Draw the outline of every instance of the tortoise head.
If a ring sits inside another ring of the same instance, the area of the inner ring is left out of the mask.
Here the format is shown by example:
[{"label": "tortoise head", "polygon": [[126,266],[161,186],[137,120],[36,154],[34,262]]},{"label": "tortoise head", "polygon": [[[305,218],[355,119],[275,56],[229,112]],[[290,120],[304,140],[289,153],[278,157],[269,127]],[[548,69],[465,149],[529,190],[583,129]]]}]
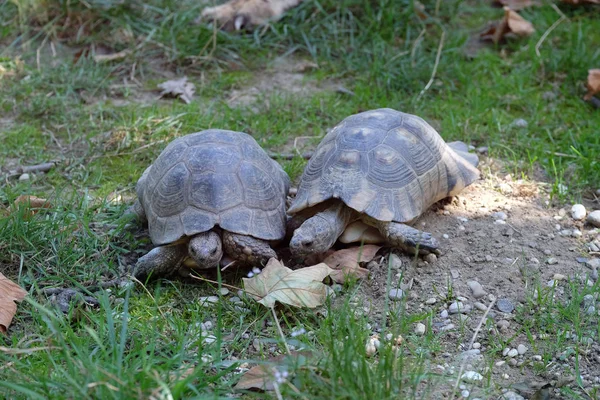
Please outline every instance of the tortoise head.
[{"label": "tortoise head", "polygon": [[223,255],[222,244],[221,239],[219,234],[213,231],[208,231],[196,235],[189,241],[188,248],[189,256],[195,260],[201,268],[210,268],[217,267]]},{"label": "tortoise head", "polygon": [[312,254],[316,254],[325,252],[330,249],[337,239],[335,232],[326,219],[322,218],[317,214],[304,222],[300,227],[295,230],[289,245],[291,251],[294,256],[306,256]]}]

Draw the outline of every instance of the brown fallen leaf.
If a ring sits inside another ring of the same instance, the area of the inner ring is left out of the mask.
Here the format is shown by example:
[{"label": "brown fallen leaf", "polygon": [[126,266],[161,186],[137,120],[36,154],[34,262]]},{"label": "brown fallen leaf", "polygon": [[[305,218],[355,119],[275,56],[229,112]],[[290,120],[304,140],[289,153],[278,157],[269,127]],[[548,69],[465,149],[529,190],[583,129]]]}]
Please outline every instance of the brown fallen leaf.
[{"label": "brown fallen leaf", "polygon": [[7,278],[0,272],[0,332],[6,333],[9,326],[17,310],[17,304],[14,302],[19,302],[23,300],[27,294],[27,292],[19,286]]},{"label": "brown fallen leaf", "polygon": [[584,97],[584,100],[589,101],[595,94],[600,93],[600,69],[592,69],[588,71],[587,84],[586,84],[588,91]]},{"label": "brown fallen leaf", "polygon": [[505,6],[504,8],[505,14],[503,19],[493,24],[486,30],[479,35],[482,40],[489,40],[495,43],[497,43],[508,35],[514,35],[523,37],[531,35],[535,30],[532,24],[523,18],[516,12]]},{"label": "brown fallen leaf", "polygon": [[276,379],[275,375],[277,371],[274,367],[266,365],[256,365],[250,369],[245,373],[234,387],[234,389],[244,390],[245,389],[257,389],[266,391],[270,391],[274,389],[274,383]]},{"label": "brown fallen leaf", "polygon": [[193,83],[187,81],[187,76],[179,79],[169,80],[160,84],[158,84],[158,88],[163,90],[160,94],[161,97],[167,95],[175,97],[178,97],[183,100],[186,104],[190,103],[195,92],[195,87]]},{"label": "brown fallen leaf", "polygon": [[333,270],[323,263],[308,267],[292,270],[286,267],[277,259],[271,258],[261,273],[251,278],[243,278],[244,287],[247,293],[261,304],[267,307],[273,307],[276,301],[297,307],[313,308],[323,304],[330,290],[328,286],[322,283],[323,279],[329,275]]},{"label": "brown fallen leaf", "polygon": [[371,261],[375,256],[377,252],[381,247],[376,245],[364,245],[362,246],[349,248],[337,251],[325,259],[323,263],[335,270],[330,273],[330,277],[337,283],[343,283],[350,277],[354,277],[360,279],[367,277],[370,271],[361,267],[359,263]]},{"label": "brown fallen leaf", "polygon": [[50,202],[46,199],[30,195],[19,195],[15,200],[13,205],[16,209],[21,204],[30,209],[29,210],[29,216],[35,215],[40,209],[45,208],[50,208],[51,206]]},{"label": "brown fallen leaf", "polygon": [[511,10],[518,11],[538,4],[532,0],[495,0],[494,3],[495,4],[502,6],[506,6],[510,8]]}]

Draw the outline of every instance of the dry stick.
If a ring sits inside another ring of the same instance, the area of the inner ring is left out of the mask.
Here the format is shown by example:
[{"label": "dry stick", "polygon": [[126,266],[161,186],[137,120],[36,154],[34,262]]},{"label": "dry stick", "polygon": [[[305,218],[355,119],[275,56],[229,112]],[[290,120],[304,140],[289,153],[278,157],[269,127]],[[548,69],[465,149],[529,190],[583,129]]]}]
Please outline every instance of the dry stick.
[{"label": "dry stick", "polygon": [[193,275],[191,272],[189,276],[194,279],[203,281],[219,285],[219,284],[225,287],[235,290],[241,290],[243,291],[244,290],[240,288],[235,286],[226,284],[221,282],[220,284],[219,282],[212,280],[208,279],[198,275]]},{"label": "dry stick", "polygon": [[17,177],[25,173],[44,172],[48,171],[55,166],[57,162],[52,161],[44,163],[30,166],[26,166],[18,167],[17,169],[9,171],[6,177],[8,179],[12,178]]},{"label": "dry stick", "polygon": [[417,98],[418,101],[422,96],[431,86],[433,84],[441,56],[441,54],[443,47],[445,36],[445,31],[442,31],[442,33],[438,47],[436,58],[434,66],[431,77],[429,81],[425,87],[419,94]]},{"label": "dry stick", "polygon": [[0,352],[7,354],[15,355],[20,354],[31,354],[35,352],[40,351],[53,350],[60,349],[60,347],[50,346],[41,347],[37,347],[25,349],[20,349],[10,348],[2,346],[0,346]]},{"label": "dry stick", "polygon": [[287,354],[291,356],[291,352],[287,344],[285,337],[283,333],[277,317],[275,312],[274,307],[270,307],[271,310],[276,324],[280,335],[285,347]]},{"label": "dry stick", "polygon": [[539,49],[545,40],[554,29],[567,18],[554,4],[551,5],[558,11],[561,16],[556,22],[549,27],[541,37],[537,43],[535,47],[536,56],[541,57],[541,55],[539,51]]},{"label": "dry stick", "polygon": [[[475,330],[468,347],[467,351],[471,349],[482,326],[489,312],[497,300],[494,298],[490,303],[488,307],[484,313],[478,325]],[[453,397],[460,383],[462,372],[466,363],[466,357],[464,357],[459,371],[455,385],[453,389]]]}]

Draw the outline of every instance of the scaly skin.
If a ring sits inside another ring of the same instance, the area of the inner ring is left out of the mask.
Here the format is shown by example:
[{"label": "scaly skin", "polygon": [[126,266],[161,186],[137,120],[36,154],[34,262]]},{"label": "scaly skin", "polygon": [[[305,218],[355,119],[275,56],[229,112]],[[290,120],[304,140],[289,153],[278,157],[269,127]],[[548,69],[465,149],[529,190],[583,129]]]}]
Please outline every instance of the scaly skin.
[{"label": "scaly skin", "polygon": [[266,241],[252,237],[252,236],[238,234],[225,231],[222,236],[225,253],[238,262],[245,265],[264,265],[271,258],[276,258],[277,256],[275,252]]},{"label": "scaly skin", "polygon": [[405,224],[394,222],[379,221],[369,217],[363,216],[363,222],[369,224],[378,228],[378,229],[389,245],[399,248],[411,254],[419,253],[425,255],[431,253],[440,254],[439,245],[437,241],[430,233],[421,231]]},{"label": "scaly skin", "polygon": [[143,281],[152,276],[166,276],[176,271],[180,263],[181,263],[188,253],[188,247],[186,243],[181,243],[181,244],[161,246],[155,248],[142,257],[138,259],[133,271],[133,274],[136,279]]}]

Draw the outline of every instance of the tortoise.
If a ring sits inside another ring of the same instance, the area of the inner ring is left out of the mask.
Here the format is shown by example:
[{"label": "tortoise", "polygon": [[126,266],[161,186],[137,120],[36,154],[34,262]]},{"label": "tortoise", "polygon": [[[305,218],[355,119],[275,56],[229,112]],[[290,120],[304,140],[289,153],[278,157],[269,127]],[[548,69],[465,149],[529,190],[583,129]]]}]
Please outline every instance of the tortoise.
[{"label": "tortoise", "polygon": [[408,225],[433,204],[441,199],[455,195],[479,178],[478,156],[468,153],[468,146],[462,142],[446,143],[434,129],[420,117],[386,108],[367,111],[349,116],[331,130],[320,143],[304,169],[296,196],[287,213],[304,221],[293,233],[290,243],[291,253],[297,256],[321,253],[331,248],[341,235],[345,238],[354,236],[355,240],[362,235],[349,235],[346,228],[367,225],[372,228],[367,234],[374,242],[378,237],[391,246],[410,253],[440,254],[438,242],[430,233],[423,232]]},{"label": "tortoise", "polygon": [[156,247],[138,260],[132,273],[138,278],[144,278],[150,275],[167,275],[176,271],[183,265],[204,269],[217,267],[225,255],[241,264],[254,265],[262,264],[276,255],[271,245],[284,238],[286,231],[286,199],[290,183],[289,177],[278,163],[269,157],[254,139],[246,133],[215,129],[210,129],[181,137],[172,141],[143,173],[136,185],[137,199],[133,206],[133,213],[148,223],[149,236]]}]

